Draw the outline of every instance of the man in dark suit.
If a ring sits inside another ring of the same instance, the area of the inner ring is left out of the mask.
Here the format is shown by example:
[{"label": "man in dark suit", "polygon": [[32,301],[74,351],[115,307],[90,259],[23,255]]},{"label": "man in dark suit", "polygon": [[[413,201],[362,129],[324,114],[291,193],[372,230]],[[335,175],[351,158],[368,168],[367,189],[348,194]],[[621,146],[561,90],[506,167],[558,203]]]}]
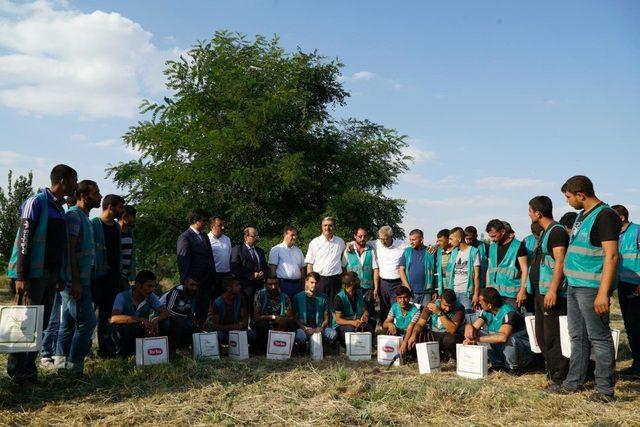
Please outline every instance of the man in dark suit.
[{"label": "man in dark suit", "polygon": [[244,229],[244,242],[233,247],[231,255],[231,269],[235,277],[241,280],[243,286],[243,290],[248,300],[248,307],[253,307],[255,291],[262,289],[264,282],[268,272],[268,265],[263,250],[255,245],[259,237],[256,229],[252,227],[248,227]]},{"label": "man in dark suit", "polygon": [[215,273],[215,264],[210,241],[204,230],[210,219],[210,214],[201,209],[195,209],[190,216],[190,227],[179,236],[177,243],[177,258],[181,285],[188,279],[198,282],[198,293],[196,297],[196,316],[199,326],[204,325],[208,311],[211,297]]}]

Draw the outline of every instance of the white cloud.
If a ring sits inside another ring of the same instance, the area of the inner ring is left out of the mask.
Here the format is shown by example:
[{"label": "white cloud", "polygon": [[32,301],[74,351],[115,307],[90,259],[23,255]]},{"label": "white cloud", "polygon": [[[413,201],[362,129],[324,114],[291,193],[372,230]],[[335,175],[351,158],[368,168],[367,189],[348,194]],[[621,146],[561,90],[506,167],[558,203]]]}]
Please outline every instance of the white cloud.
[{"label": "white cloud", "polygon": [[421,199],[409,199],[407,202],[421,206],[433,208],[454,208],[457,210],[485,208],[502,207],[507,207],[512,206],[513,202],[509,198],[496,196],[472,195],[474,196],[462,196],[438,199],[425,198]]},{"label": "white cloud", "polygon": [[499,190],[501,191],[528,188],[534,189],[543,188],[547,188],[551,183],[540,179],[522,178],[516,178],[497,176],[491,176],[479,179],[475,183],[477,188],[485,190]]},{"label": "white cloud", "polygon": [[141,98],[164,92],[164,60],[178,56],[178,50],[164,51],[159,49],[151,42],[152,34],[146,31],[137,23],[117,13],[108,13],[97,10],[91,13],[84,13],[70,9],[64,2],[57,6],[45,0],[22,4],[4,1],[0,7],[4,12],[0,18],[0,46],[6,53],[0,56],[0,104],[24,113],[60,115],[73,114],[85,118],[120,117],[136,116]]},{"label": "white cloud", "polygon": [[435,152],[420,149],[414,146],[409,145],[403,150],[403,154],[413,157],[413,163],[419,163],[432,160],[436,158]]},{"label": "white cloud", "polygon": [[376,77],[375,73],[368,71],[361,71],[354,73],[352,77],[353,80],[371,80]]},{"label": "white cloud", "polygon": [[21,175],[26,176],[30,171],[33,172],[33,182],[35,186],[48,182],[48,177],[50,170],[55,164],[52,160],[47,158],[13,151],[0,151],[0,186],[5,186],[8,172],[12,171],[14,180]]}]

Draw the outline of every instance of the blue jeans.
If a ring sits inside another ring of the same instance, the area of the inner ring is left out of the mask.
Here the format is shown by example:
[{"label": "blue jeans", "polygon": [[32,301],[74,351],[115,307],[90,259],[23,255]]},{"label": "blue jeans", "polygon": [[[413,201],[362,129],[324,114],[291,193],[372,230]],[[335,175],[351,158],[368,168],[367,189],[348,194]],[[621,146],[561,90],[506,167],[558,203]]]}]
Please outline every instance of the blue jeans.
[{"label": "blue jeans", "polygon": [[576,390],[584,384],[586,378],[590,355],[591,346],[592,344],[595,358],[595,388],[597,392],[610,396],[614,395],[615,377],[615,354],[614,345],[609,324],[609,314],[599,315],[595,313],[593,305],[598,289],[592,288],[569,286],[567,300],[567,310],[568,330],[571,342],[571,354],[568,373],[563,385],[567,389]]},{"label": "blue jeans", "polygon": [[456,298],[458,302],[464,306],[466,312],[469,313],[473,311],[472,308],[472,300],[468,297],[466,292],[464,292],[460,293],[456,292]]},{"label": "blue jeans", "polygon": [[[322,333],[323,342],[330,344],[334,342],[337,336],[337,332],[335,328],[325,327]],[[309,337],[306,332],[302,329],[296,329],[295,340],[296,344],[301,345],[308,341]]]},{"label": "blue jeans", "polygon": [[[512,333],[505,344],[491,344],[488,353],[488,358],[492,366],[507,367],[512,370],[524,368],[530,364],[532,360],[532,353],[530,347],[528,336],[526,330],[516,332]],[[478,331],[478,336],[489,335],[489,333],[485,330],[482,329]]]},{"label": "blue jeans", "polygon": [[93,333],[97,325],[97,321],[93,306],[91,290],[91,286],[83,286],[81,298],[77,301],[69,294],[69,290],[66,289],[60,292],[62,309],[62,314],[56,350],[56,356],[66,356],[68,362],[72,365],[73,369],[82,370],[84,360],[91,348]]},{"label": "blue jeans", "polygon": [[43,333],[43,340],[42,349],[40,353],[42,359],[51,359],[55,354],[56,350],[57,340],[61,317],[61,296],[59,292],[55,292],[55,293],[48,325],[46,329]]}]

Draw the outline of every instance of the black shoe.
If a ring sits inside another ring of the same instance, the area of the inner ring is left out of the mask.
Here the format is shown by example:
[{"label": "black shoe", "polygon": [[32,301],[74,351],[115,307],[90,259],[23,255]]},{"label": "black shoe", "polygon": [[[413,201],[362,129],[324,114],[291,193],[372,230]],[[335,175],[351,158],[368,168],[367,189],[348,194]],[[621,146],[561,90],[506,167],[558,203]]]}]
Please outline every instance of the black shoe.
[{"label": "black shoe", "polygon": [[554,383],[550,385],[545,389],[546,392],[554,394],[566,395],[576,393],[579,391],[577,390],[571,389],[564,386],[563,384],[559,383]]},{"label": "black shoe", "polygon": [[613,395],[607,395],[602,393],[596,392],[595,392],[587,398],[588,401],[598,403],[611,403],[615,401],[615,396]]}]

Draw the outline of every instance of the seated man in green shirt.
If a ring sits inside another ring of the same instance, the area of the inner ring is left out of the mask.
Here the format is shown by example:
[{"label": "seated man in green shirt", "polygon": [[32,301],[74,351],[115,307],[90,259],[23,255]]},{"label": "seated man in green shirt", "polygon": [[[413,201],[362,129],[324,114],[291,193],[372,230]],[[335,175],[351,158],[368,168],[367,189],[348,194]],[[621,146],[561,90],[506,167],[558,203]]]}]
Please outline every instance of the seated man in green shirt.
[{"label": "seated man in green shirt", "polygon": [[[153,292],[156,286],[156,277],[154,273],[148,270],[142,270],[136,275],[134,286],[129,289],[119,293],[115,298],[111,315],[110,322],[112,329],[112,338],[115,345],[116,355],[123,357],[135,354],[135,338],[158,336],[158,326],[159,322],[169,317],[169,313]],[[151,312],[155,312],[159,315],[150,321]]]},{"label": "seated man in green shirt", "polygon": [[318,332],[322,334],[323,341],[329,344],[333,343],[336,339],[337,333],[334,328],[329,327],[329,309],[326,295],[319,292],[319,287],[320,275],[315,272],[309,272],[305,278],[305,290],[295,295],[293,303],[294,316],[297,326],[295,341],[300,349],[308,340],[311,335]]},{"label": "seated man in green shirt", "polygon": [[256,342],[256,335],[255,331],[247,329],[248,325],[248,315],[247,310],[242,293],[242,285],[240,281],[232,276],[227,276],[222,281],[223,294],[211,301],[207,318],[205,324],[205,330],[209,332],[217,331],[218,337],[219,344],[228,344],[229,331],[234,330],[243,331],[247,331],[247,341],[250,346]]},{"label": "seated man in green shirt", "polygon": [[293,321],[293,314],[291,306],[291,302],[287,294],[280,291],[278,278],[274,275],[269,275],[265,282],[264,288],[255,294],[254,307],[251,325],[251,329],[255,331],[257,336],[258,347],[260,351],[266,352],[268,337],[269,330],[280,330],[287,331],[292,329]]},{"label": "seated man in green shirt", "polygon": [[342,275],[342,289],[336,296],[334,300],[334,305],[333,326],[337,331],[339,335],[341,344],[345,346],[345,334],[348,332],[367,332],[374,333],[375,329],[375,321],[370,318],[364,299],[363,291],[360,288],[360,281],[356,273],[352,272],[347,272]]},{"label": "seated man in green shirt", "polygon": [[[517,374],[532,362],[532,353],[530,347],[524,319],[511,305],[506,303],[495,288],[489,287],[481,290],[480,297],[480,304],[483,310],[473,324],[466,324],[464,344],[474,344],[485,343],[490,345],[488,355],[492,370],[506,371]],[[485,325],[487,326],[487,330],[480,330]]]},{"label": "seated man in green shirt", "polygon": [[[403,286],[396,293],[396,302],[392,305],[388,315],[382,326],[389,335],[396,335],[406,337],[411,337],[413,333],[414,327],[420,316],[420,310],[416,305],[412,303],[412,294],[411,290]],[[404,357],[407,350],[406,339],[404,339],[403,344],[400,348],[400,354]]]},{"label": "seated man in green shirt", "polygon": [[406,346],[408,350],[412,350],[419,339],[421,333],[425,332],[428,341],[439,341],[441,361],[446,362],[451,358],[455,359],[456,355],[456,344],[462,343],[464,339],[465,307],[457,300],[455,291],[452,289],[444,289],[440,298],[435,301],[430,302],[424,307],[416,324],[407,340],[403,341],[403,347]]}]

